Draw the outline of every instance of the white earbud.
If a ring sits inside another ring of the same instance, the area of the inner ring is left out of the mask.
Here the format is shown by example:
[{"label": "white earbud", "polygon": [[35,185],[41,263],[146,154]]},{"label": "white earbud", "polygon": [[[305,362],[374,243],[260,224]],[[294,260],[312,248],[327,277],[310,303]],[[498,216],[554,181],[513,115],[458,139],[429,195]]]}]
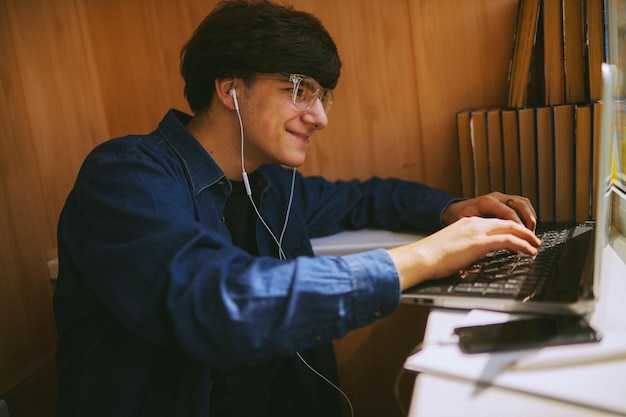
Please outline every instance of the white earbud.
[{"label": "white earbud", "polygon": [[231,88],[229,92],[233,99],[236,111],[237,110],[239,110],[238,100],[237,99],[236,90],[235,88]]}]

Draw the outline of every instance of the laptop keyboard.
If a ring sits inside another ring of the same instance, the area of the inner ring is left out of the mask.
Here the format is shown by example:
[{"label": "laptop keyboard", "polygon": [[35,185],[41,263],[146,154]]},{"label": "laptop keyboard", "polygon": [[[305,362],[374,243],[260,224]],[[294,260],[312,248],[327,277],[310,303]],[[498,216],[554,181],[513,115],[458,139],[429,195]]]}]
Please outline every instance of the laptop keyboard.
[{"label": "laptop keyboard", "polygon": [[570,232],[570,228],[566,228],[536,233],[543,243],[535,257],[521,253],[514,253],[504,250],[491,252],[468,267],[459,272],[457,281],[448,288],[448,292],[463,295],[481,295],[488,294],[527,301],[540,295],[545,286],[547,277],[551,275],[562,247]]}]

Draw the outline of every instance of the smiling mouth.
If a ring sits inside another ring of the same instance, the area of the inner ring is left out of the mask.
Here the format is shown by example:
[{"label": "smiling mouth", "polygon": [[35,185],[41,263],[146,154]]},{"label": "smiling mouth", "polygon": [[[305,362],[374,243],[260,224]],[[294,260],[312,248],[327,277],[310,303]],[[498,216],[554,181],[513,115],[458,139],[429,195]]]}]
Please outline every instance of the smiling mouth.
[{"label": "smiling mouth", "polygon": [[311,135],[302,134],[295,132],[290,131],[289,133],[293,136],[297,138],[302,141],[304,141],[307,143],[309,143]]}]

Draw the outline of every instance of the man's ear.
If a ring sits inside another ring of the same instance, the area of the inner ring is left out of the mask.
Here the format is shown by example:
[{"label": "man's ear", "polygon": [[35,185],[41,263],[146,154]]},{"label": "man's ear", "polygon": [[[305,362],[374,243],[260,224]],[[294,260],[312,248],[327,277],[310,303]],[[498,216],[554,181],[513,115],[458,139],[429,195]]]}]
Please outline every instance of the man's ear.
[{"label": "man's ear", "polygon": [[215,90],[216,98],[227,108],[231,110],[235,110],[237,104],[235,97],[234,99],[230,90],[235,89],[236,92],[236,79],[232,78],[225,78],[221,79],[215,79]]}]

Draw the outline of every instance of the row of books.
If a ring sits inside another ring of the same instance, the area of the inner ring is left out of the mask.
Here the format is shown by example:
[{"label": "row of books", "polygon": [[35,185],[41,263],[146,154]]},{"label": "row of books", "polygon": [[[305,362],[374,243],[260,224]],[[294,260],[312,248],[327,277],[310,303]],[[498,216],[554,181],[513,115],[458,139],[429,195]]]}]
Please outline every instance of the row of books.
[{"label": "row of books", "polygon": [[514,35],[512,56],[508,77],[508,108],[516,108],[588,102],[600,99],[602,87],[601,64],[606,58],[605,40],[606,28],[606,0],[519,0],[517,22]]},{"label": "row of books", "polygon": [[461,168],[463,193],[467,198],[495,191],[526,196],[530,199],[536,209],[540,221],[583,221],[594,217],[595,149],[598,140],[602,102],[598,101],[592,103],[568,104],[511,109],[485,108],[459,111],[456,116]]},{"label": "row of books", "polygon": [[517,22],[513,42],[513,50],[509,71],[507,104],[503,107],[462,110],[456,114],[463,190],[467,198],[495,191],[527,196],[537,210],[540,221],[582,221],[594,218],[595,148],[598,141],[602,86],[601,66],[606,57],[606,0],[519,0]]}]

